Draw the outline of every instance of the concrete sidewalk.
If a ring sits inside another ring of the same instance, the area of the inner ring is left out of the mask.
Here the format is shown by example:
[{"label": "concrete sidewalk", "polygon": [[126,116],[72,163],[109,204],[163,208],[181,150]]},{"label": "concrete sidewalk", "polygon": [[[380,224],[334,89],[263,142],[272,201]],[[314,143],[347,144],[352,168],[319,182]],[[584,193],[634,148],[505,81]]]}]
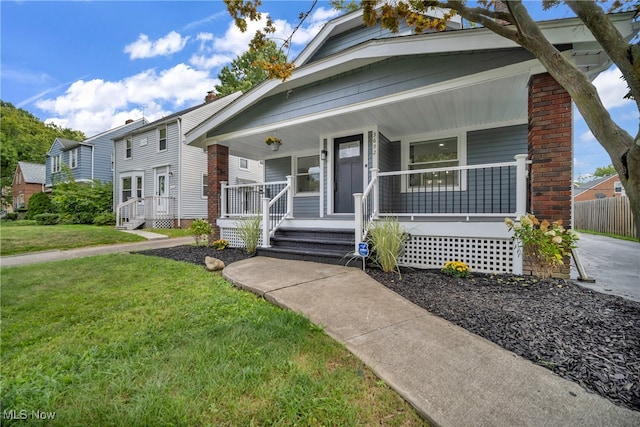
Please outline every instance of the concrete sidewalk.
[{"label": "concrete sidewalk", "polygon": [[[0,257],[0,267],[6,267],[56,261],[99,255],[122,252],[140,251],[150,249],[171,247],[188,244],[193,242],[193,237],[168,238],[162,234],[162,238],[156,237],[161,235],[154,233],[144,232],[145,234],[137,233],[150,240],[139,242],[118,244],[94,246],[65,250],[58,250],[38,252]],[[150,234],[154,234],[155,236],[149,236]]]},{"label": "concrete sidewalk", "polygon": [[306,262],[256,257],[231,264],[223,270],[223,275],[237,286],[262,296],[274,304],[300,313],[324,328],[329,335],[341,342],[419,411],[426,418],[436,425],[447,426],[640,426],[640,413],[619,407],[571,382],[441,318],[434,316],[389,290],[358,269]]}]

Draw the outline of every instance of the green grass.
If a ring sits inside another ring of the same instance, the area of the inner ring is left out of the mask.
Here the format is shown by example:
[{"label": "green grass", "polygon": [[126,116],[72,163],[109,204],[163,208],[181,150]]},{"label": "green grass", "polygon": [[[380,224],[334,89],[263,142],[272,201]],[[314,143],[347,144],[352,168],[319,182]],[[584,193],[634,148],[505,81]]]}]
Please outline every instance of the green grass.
[{"label": "green grass", "polygon": [[640,242],[640,239],[634,238],[635,237],[623,236],[614,234],[606,233],[602,233],[594,231],[577,229],[576,231],[579,233],[597,235],[609,237],[624,240],[636,242]]},{"label": "green grass", "polygon": [[67,261],[2,269],[1,404],[3,410],[56,412],[56,417],[48,426],[101,426],[326,425],[425,425],[413,409],[373,374],[361,362],[304,317],[276,307],[249,293],[237,290],[219,276],[194,265],[144,255],[118,254]]},{"label": "green grass", "polygon": [[145,229],[145,231],[149,231],[154,233],[161,234],[165,235],[171,238],[182,237],[190,237],[191,235],[188,229],[181,229],[175,228],[177,229]]},{"label": "green grass", "polygon": [[80,247],[106,244],[134,242],[147,240],[142,237],[116,230],[111,226],[77,225],[59,225],[51,226],[21,225],[20,223],[2,222],[0,232],[0,256],[57,249],[70,249]]}]

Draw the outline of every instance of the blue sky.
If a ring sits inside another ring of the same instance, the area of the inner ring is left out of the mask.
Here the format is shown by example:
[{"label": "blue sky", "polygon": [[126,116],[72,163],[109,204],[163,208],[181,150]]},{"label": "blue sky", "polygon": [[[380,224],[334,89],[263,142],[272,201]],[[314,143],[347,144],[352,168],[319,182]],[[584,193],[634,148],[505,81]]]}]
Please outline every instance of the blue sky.
[{"label": "blue sky", "polygon": [[[0,0],[1,49],[0,54],[0,96],[2,100],[29,111],[42,120],[79,130],[90,136],[124,123],[126,119],[144,117],[153,120],[202,102],[207,91],[213,89],[220,69],[246,50],[252,32],[240,33],[235,27],[222,1],[62,1]],[[609,111],[617,122],[634,135],[638,129],[638,112],[633,102],[621,100],[626,90],[617,70],[611,69],[600,76],[595,82]],[[596,167],[610,164],[609,158],[576,112],[574,135],[575,149],[575,176],[593,172]],[[296,24],[299,13],[309,9],[312,0],[283,1],[265,0],[263,8],[276,22],[281,38],[287,37]],[[323,23],[337,15],[321,0],[313,13],[294,37],[291,53],[292,58],[316,35]],[[571,16],[568,11],[560,8],[547,12],[540,12],[538,2],[530,2],[537,20]]]}]

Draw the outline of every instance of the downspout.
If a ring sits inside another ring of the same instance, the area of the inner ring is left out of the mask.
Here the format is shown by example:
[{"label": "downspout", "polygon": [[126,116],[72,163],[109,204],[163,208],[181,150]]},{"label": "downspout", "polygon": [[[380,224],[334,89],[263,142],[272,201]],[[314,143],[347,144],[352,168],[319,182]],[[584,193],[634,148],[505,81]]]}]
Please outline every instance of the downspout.
[{"label": "downspout", "polygon": [[91,154],[92,152],[91,161],[91,179],[93,182],[94,178],[94,148],[95,148],[92,144],[91,149]]},{"label": "downspout", "polygon": [[178,178],[178,186],[177,184],[178,192],[178,223],[177,221],[178,228],[181,228],[182,204],[181,205],[182,183],[182,159],[183,141],[182,128],[181,117],[178,117],[177,123],[178,125],[178,141],[179,145],[178,154],[178,172],[177,170]]}]

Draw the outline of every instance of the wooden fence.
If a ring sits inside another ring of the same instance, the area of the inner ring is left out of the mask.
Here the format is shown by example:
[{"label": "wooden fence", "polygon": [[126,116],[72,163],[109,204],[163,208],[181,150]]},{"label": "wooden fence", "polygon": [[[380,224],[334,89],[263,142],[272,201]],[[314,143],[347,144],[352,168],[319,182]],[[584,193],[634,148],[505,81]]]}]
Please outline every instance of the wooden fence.
[{"label": "wooden fence", "polygon": [[636,237],[636,233],[631,209],[629,201],[627,197],[612,197],[601,199],[576,202],[574,211],[575,215],[574,224],[576,229],[580,229],[603,233],[613,234],[630,237]]}]

